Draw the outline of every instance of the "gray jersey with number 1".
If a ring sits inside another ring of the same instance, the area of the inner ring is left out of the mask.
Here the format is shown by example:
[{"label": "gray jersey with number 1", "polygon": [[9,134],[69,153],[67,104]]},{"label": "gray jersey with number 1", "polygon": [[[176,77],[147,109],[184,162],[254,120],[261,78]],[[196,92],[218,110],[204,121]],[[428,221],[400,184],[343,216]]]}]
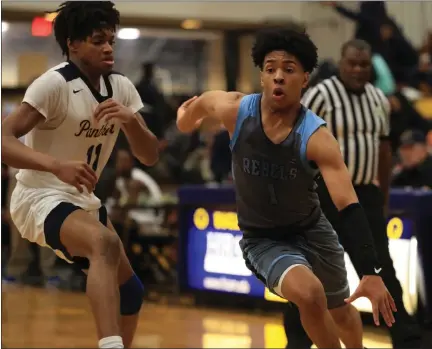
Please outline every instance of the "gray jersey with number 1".
[{"label": "gray jersey with number 1", "polygon": [[265,134],[262,126],[261,109],[261,94],[252,94],[242,98],[238,113],[235,129],[230,144],[232,152],[233,174],[236,190],[237,206],[239,225],[241,229],[274,229],[292,226],[301,227],[318,218],[321,212],[318,196],[315,191],[316,187],[315,178],[319,171],[306,158],[306,149],[307,143],[312,134],[325,123],[322,119],[306,108],[303,107],[290,135],[281,144],[274,144]]}]

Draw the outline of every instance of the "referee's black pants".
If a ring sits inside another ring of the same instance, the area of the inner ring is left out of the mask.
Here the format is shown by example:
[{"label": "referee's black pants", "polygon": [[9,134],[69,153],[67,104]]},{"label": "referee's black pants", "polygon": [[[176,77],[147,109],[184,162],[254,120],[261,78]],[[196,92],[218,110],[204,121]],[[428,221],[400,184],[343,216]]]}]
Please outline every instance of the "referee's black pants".
[{"label": "referee's black pants", "polygon": [[[394,314],[396,322],[390,329],[390,333],[394,348],[418,348],[420,343],[421,337],[420,327],[406,311],[403,302],[401,285],[397,278],[391,257],[389,252],[386,225],[386,218],[384,215],[384,202],[382,193],[378,187],[374,185],[360,185],[354,187],[360,203],[364,208],[373,236],[376,249],[383,268],[381,275],[386,286],[393,297],[398,311]],[[340,227],[338,210],[333,203],[323,180],[321,178],[318,182],[318,192],[323,211],[335,229],[339,236],[340,242],[350,257],[354,267],[361,278],[359,261],[355,260],[353,251],[355,247],[350,244],[350,239],[344,235]],[[297,349],[310,348],[312,343],[305,332],[302,327],[298,310],[296,306],[289,302],[284,311],[284,326],[288,341],[287,349]]]}]

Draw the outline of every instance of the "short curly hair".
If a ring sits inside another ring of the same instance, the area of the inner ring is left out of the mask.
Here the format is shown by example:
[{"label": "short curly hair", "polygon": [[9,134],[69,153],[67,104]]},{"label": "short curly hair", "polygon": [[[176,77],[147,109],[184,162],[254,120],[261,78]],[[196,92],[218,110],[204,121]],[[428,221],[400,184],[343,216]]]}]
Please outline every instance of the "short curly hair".
[{"label": "short curly hair", "polygon": [[284,51],[291,54],[297,58],[301,64],[304,71],[310,73],[317,67],[318,59],[317,48],[308,35],[305,30],[297,30],[290,28],[270,28],[268,29],[264,29],[257,32],[254,45],[252,49],[252,56],[254,64],[262,70],[266,55],[274,51]]},{"label": "short curly hair", "polygon": [[58,14],[54,21],[54,32],[56,40],[62,51],[63,55],[69,56],[67,43],[67,39],[73,40],[84,40],[96,30],[107,29],[115,31],[120,23],[120,14],[115,8],[114,2],[109,1],[65,1],[56,11]]}]

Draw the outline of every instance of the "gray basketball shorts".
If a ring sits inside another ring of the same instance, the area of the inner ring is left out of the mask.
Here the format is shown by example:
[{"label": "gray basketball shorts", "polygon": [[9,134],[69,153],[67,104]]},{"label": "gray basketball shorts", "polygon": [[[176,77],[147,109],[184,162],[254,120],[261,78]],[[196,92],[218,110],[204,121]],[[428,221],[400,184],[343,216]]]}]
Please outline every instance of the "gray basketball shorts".
[{"label": "gray basketball shorts", "polygon": [[344,250],[338,240],[337,234],[325,216],[323,213],[315,225],[293,235],[288,230],[285,238],[272,239],[271,235],[267,238],[252,236],[245,231],[240,245],[247,267],[253,272],[255,276],[265,284],[270,291],[276,294],[275,289],[281,277],[287,269],[298,264],[306,266],[316,275],[323,285],[327,298],[328,308],[332,309],[345,305],[344,301],[350,294],[344,257]]}]

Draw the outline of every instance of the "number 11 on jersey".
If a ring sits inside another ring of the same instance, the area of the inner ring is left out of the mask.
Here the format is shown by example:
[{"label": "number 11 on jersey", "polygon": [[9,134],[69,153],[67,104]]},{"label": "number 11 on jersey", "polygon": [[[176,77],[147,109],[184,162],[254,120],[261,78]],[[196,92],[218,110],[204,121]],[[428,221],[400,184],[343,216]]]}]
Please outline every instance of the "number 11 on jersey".
[{"label": "number 11 on jersey", "polygon": [[[102,146],[102,144],[99,144],[96,146],[93,145],[88,148],[87,155],[87,164],[90,165],[95,173],[97,170],[98,164]],[[93,153],[95,154],[93,162],[92,163]]]}]

